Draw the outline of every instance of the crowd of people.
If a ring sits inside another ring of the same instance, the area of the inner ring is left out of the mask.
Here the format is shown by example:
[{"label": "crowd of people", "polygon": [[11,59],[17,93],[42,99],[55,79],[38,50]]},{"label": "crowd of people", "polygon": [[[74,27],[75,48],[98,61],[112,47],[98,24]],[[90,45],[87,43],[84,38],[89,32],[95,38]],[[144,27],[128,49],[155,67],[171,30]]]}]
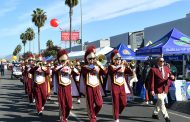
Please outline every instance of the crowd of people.
[{"label": "crowd of people", "polygon": [[[155,66],[151,67],[146,61],[141,75],[137,72],[135,74],[135,63],[133,62],[129,63],[122,59],[122,58],[117,50],[112,51],[110,58],[112,60],[106,66],[101,63],[101,61],[97,60],[96,51],[94,46],[89,46],[86,50],[84,57],[84,63],[79,60],[70,61],[66,50],[60,50],[57,54],[57,60],[50,62],[43,62],[41,54],[35,60],[32,54],[28,55],[28,58],[23,62],[22,66],[22,70],[23,74],[22,81],[25,87],[25,92],[28,96],[29,105],[35,102],[37,114],[40,116],[43,115],[44,106],[45,106],[47,99],[50,99],[52,93],[57,94],[60,112],[60,122],[67,122],[70,112],[72,108],[72,98],[77,96],[77,103],[80,104],[80,97],[85,95],[87,111],[90,122],[96,122],[97,116],[102,107],[103,103],[102,96],[106,96],[106,91],[111,91],[113,111],[113,119],[115,122],[119,122],[119,116],[127,105],[127,95],[133,93],[132,82],[137,82],[140,78],[143,81],[147,90],[147,97],[146,101],[151,101],[151,96],[157,95],[158,97],[156,105],[151,118],[158,119],[158,112],[161,110],[165,118],[166,122],[170,122],[170,120],[165,107],[164,100],[168,91],[169,83],[168,81],[172,81],[176,79],[172,74],[168,66],[164,66],[164,59],[161,57],[158,58]],[[139,67],[140,69],[136,69],[138,72],[141,68]],[[138,68],[138,62],[136,67]]]}]

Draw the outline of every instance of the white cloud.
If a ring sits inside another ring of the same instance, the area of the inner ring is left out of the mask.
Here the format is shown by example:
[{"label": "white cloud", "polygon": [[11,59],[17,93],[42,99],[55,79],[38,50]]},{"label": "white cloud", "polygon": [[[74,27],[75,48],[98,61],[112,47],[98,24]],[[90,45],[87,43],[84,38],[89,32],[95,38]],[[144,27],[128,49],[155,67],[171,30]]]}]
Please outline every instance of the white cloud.
[{"label": "white cloud", "polygon": [[2,1],[0,8],[1,8],[0,14],[0,18],[1,17],[5,15],[10,12],[14,11],[17,7],[19,5],[19,1],[21,0],[10,0],[3,3]]},{"label": "white cloud", "polygon": [[[182,0],[142,0],[138,1],[130,0],[93,0],[95,1],[89,0],[82,0],[83,16],[83,24],[92,22],[97,21],[105,20],[114,18],[137,12],[147,11],[150,10],[155,9],[166,6],[176,2],[181,1]],[[47,12],[48,20],[46,24],[42,29],[42,30],[46,30],[50,28],[49,23],[50,19],[55,18],[59,19],[60,23],[60,27],[67,28],[69,27],[69,13],[68,15],[69,8],[65,5],[64,1],[58,1],[60,2],[55,1],[55,2],[48,5],[49,6],[42,7],[43,10]],[[28,22],[29,20],[24,20],[25,16],[28,19],[26,16],[30,16],[32,11],[32,9],[30,12],[26,12],[20,17],[22,18],[17,18],[21,21],[23,21],[22,24],[18,25],[17,26],[4,29],[1,29],[0,32],[2,36],[0,37],[12,36],[20,34],[23,31],[25,31],[26,27],[31,27],[29,26],[34,25],[30,22]],[[80,25],[80,2],[78,6],[74,8],[73,22],[73,26]],[[9,9],[11,10],[11,6]],[[1,11],[0,14],[1,16]]]},{"label": "white cloud", "polygon": [[88,23],[89,22],[103,20],[110,19],[125,15],[132,13],[144,11],[155,9],[169,5],[178,1],[181,1],[179,0],[143,0],[136,2],[138,1],[130,0],[116,0],[118,1],[112,0],[104,0],[104,2],[100,2],[100,0],[95,0],[100,4],[96,4],[90,7],[84,8],[87,10],[84,10],[84,16],[83,18],[84,22]]}]

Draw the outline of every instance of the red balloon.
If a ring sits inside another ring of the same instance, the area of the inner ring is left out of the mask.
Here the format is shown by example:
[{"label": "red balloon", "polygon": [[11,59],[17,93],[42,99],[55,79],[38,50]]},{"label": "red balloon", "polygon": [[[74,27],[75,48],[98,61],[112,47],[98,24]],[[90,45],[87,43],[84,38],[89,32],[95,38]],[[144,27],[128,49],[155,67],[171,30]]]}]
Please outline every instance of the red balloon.
[{"label": "red balloon", "polygon": [[59,21],[56,19],[51,19],[50,24],[52,27],[57,27],[59,25]]}]

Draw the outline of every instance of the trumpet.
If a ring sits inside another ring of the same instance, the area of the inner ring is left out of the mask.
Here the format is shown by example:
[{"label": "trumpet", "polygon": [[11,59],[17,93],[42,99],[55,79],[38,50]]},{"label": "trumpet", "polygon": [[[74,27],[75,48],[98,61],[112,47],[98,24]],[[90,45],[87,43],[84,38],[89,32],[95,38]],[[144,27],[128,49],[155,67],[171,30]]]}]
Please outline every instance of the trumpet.
[{"label": "trumpet", "polygon": [[97,57],[97,62],[95,62],[99,65],[101,65],[105,66],[107,62],[106,56],[102,54],[99,54]]},{"label": "trumpet", "polygon": [[80,65],[80,63],[75,60],[70,60],[68,63],[68,65],[72,68],[77,67],[75,66]]},{"label": "trumpet", "polygon": [[43,63],[42,62],[38,62],[37,61],[36,66],[43,66]]}]

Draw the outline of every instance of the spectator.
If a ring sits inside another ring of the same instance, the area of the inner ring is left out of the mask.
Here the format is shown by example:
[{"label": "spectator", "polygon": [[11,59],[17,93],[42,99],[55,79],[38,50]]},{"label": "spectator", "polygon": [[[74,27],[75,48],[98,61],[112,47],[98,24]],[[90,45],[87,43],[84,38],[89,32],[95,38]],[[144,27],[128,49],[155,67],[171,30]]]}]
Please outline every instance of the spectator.
[{"label": "spectator", "polygon": [[142,73],[142,80],[146,90],[146,96],[145,94],[146,98],[145,96],[146,104],[149,104],[149,100],[152,105],[153,103],[153,97],[150,92],[150,86],[148,80],[149,82],[149,73],[151,66],[150,67],[150,63],[151,62],[148,61],[144,62],[144,67]]},{"label": "spectator", "polygon": [[157,119],[159,119],[158,114],[161,109],[162,112],[166,122],[170,122],[169,116],[166,109],[164,99],[165,99],[168,92],[169,86],[170,84],[168,82],[169,79],[173,81],[175,80],[175,78],[173,74],[172,76],[170,69],[166,66],[164,66],[164,58],[160,57],[157,60],[157,66],[153,68],[150,69],[150,76],[149,74],[150,87],[151,93],[154,97],[156,93],[158,97],[157,102],[155,106],[155,108],[153,112],[152,118]]},{"label": "spectator", "polygon": [[0,68],[1,72],[1,76],[4,76],[4,65],[2,61],[1,60],[1,64]]}]

